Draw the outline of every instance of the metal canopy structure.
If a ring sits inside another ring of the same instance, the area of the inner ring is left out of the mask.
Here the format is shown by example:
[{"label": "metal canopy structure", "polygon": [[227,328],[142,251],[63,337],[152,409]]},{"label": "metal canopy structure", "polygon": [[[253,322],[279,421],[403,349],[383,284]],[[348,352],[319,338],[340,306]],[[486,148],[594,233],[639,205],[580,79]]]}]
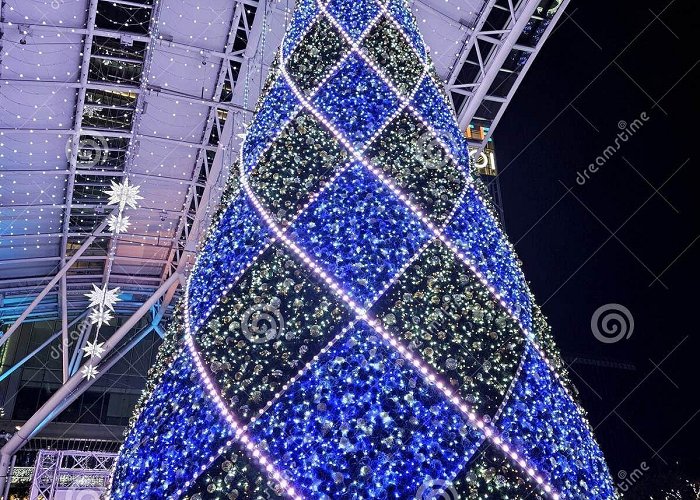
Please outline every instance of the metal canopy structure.
[{"label": "metal canopy structure", "polygon": [[38,454],[33,474],[30,495],[30,500],[61,498],[98,498],[105,490],[108,485],[111,471],[117,458],[117,453],[111,453],[47,450],[41,450]]},{"label": "metal canopy structure", "polygon": [[[191,231],[205,196],[215,194],[206,188],[214,167],[221,135],[229,116],[233,122],[242,109],[230,100],[231,89],[236,85],[258,1],[213,1],[196,8],[183,1],[7,0],[2,5],[2,72],[0,76],[1,204],[0,285],[3,322],[13,322],[92,234],[95,241],[27,317],[34,320],[76,315],[88,307],[84,294],[94,284],[108,280],[123,291],[120,314],[129,314],[172,273],[186,270],[198,236]],[[131,230],[113,241],[99,225],[106,217],[104,188],[126,176],[140,186],[145,202],[130,216]]]},{"label": "metal canopy structure", "polygon": [[569,0],[534,1],[530,0],[488,0],[474,24],[470,25],[468,38],[462,43],[457,59],[445,77],[446,86],[452,99],[459,123],[475,147],[481,150],[485,148],[502,116],[539,51],[564,12]]},{"label": "metal canopy structure", "polygon": [[[2,465],[42,426],[91,384],[75,375],[85,335],[70,344],[67,337],[68,326],[88,310],[87,290],[105,283],[122,290],[116,313],[131,328],[154,306],[152,330],[160,331],[159,323],[169,315],[219,197],[239,147],[240,138],[290,18],[294,0],[2,0],[0,12],[0,315],[1,345],[24,323],[51,320],[62,322],[63,385],[2,449]],[[527,70],[569,0],[414,0],[413,9],[439,75],[445,82],[462,126],[476,148],[483,149]],[[105,229],[108,214],[104,189],[126,177],[140,187],[144,201],[130,213],[130,230],[113,238]],[[27,359],[9,362],[13,373]]]}]

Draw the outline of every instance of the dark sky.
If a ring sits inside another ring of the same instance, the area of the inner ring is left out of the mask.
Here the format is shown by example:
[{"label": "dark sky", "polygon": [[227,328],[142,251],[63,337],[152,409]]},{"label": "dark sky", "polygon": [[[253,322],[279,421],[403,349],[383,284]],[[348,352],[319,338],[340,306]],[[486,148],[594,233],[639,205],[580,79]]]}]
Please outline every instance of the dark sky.
[{"label": "dark sky", "polygon": [[[700,4],[689,0],[589,2],[572,0],[564,17],[529,72],[494,135],[508,232],[524,264],[525,272],[566,356],[631,363],[636,371],[572,364],[573,377],[614,475],[637,468],[643,462],[660,469],[677,461],[685,471],[700,478],[700,397],[700,364],[698,342],[700,227],[698,185],[699,152],[698,121]],[[629,310],[635,323],[631,338],[604,345],[592,335],[592,313],[605,304],[621,304]],[[577,175],[614,143],[623,121],[629,125],[644,112],[649,120],[583,185],[576,184]]]}]

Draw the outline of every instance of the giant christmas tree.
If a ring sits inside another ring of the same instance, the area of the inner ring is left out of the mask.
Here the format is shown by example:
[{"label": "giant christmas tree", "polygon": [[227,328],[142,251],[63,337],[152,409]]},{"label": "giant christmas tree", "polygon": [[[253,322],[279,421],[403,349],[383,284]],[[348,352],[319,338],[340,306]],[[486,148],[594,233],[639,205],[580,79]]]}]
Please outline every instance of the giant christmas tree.
[{"label": "giant christmas tree", "polygon": [[112,498],[436,498],[610,498],[615,496],[607,468],[549,335],[512,250],[470,170],[467,145],[435,77],[422,38],[404,0],[300,0],[259,104],[223,201],[187,286],[186,296],[161,352],[121,453],[113,479]]}]

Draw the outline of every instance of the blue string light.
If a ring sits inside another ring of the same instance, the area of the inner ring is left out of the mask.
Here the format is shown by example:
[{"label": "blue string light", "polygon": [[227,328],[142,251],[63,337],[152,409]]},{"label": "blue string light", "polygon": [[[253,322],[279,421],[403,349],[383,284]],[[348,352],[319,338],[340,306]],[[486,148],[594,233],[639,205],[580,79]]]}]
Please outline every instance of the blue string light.
[{"label": "blue string light", "polygon": [[297,8],[242,148],[239,178],[234,179],[188,283],[184,321],[184,344],[175,356],[164,356],[152,377],[156,388],[140,407],[116,468],[112,498],[137,498],[186,495],[191,498],[247,498],[287,496],[294,498],[426,498],[443,488],[471,498],[543,497],[558,498],[613,498],[615,494],[607,467],[581,410],[568,392],[566,374],[558,373],[559,359],[511,247],[470,174],[468,146],[436,81],[414,19],[404,1],[302,0]]}]

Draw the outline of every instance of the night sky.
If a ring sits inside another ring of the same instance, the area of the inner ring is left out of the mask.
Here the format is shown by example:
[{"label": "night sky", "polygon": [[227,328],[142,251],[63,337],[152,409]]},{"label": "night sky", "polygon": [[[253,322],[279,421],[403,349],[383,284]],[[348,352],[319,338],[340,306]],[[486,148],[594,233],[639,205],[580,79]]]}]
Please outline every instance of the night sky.
[{"label": "night sky", "polygon": [[[698,43],[700,4],[686,0],[677,0],[670,3],[643,1],[588,2],[574,0],[523,82],[495,134],[507,230],[523,262],[526,275],[568,362],[575,357],[631,364],[635,370],[597,367],[578,362],[571,365],[573,378],[614,476],[639,467],[642,461],[659,470],[676,465],[691,477],[700,478],[700,454],[697,450],[700,422],[698,325],[700,226],[697,178],[700,157],[697,118],[700,71]],[[634,322],[632,337],[605,345],[592,335],[591,318],[598,307],[614,303],[628,307]],[[581,186],[576,176],[614,143],[620,128],[647,113],[648,121]]]}]

